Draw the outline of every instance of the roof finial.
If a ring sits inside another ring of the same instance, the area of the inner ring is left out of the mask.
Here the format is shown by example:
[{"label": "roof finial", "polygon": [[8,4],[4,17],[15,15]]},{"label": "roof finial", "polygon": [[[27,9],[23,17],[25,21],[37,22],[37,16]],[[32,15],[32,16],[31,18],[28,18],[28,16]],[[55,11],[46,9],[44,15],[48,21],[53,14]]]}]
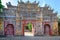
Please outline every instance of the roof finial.
[{"label": "roof finial", "polygon": [[17,1],[19,4],[19,0]]},{"label": "roof finial", "polygon": [[29,4],[29,0],[27,1]]},{"label": "roof finial", "polygon": [[22,2],[22,0],[18,0],[21,2]]},{"label": "roof finial", "polygon": [[45,4],[45,8],[46,7],[49,5]]},{"label": "roof finial", "polygon": [[32,3],[36,3],[36,0],[35,1]]},{"label": "roof finial", "polygon": [[22,2],[22,0],[19,1]]},{"label": "roof finial", "polygon": [[34,1],[36,4],[36,0]]},{"label": "roof finial", "polygon": [[38,3],[36,4],[39,4],[39,0]]},{"label": "roof finial", "polygon": [[20,3],[25,3],[21,0],[20,0]]}]

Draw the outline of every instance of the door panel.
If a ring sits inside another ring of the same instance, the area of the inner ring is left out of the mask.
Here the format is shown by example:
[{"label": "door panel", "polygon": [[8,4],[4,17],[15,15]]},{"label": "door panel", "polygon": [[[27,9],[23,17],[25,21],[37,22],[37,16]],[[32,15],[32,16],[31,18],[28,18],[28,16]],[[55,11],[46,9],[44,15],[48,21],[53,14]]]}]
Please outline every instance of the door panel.
[{"label": "door panel", "polygon": [[47,35],[51,35],[51,29],[49,24],[45,24],[44,27],[44,33],[47,37]]},{"label": "door panel", "polygon": [[8,24],[5,29],[5,35],[14,35],[14,28],[13,24]]}]

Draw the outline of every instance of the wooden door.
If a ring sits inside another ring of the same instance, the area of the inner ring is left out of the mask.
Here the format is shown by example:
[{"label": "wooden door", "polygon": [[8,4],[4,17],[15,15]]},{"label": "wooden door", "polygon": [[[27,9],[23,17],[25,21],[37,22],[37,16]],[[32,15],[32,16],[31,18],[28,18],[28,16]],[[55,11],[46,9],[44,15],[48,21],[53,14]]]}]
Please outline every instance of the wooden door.
[{"label": "wooden door", "polygon": [[13,24],[8,24],[5,29],[5,35],[14,35],[14,28]]}]

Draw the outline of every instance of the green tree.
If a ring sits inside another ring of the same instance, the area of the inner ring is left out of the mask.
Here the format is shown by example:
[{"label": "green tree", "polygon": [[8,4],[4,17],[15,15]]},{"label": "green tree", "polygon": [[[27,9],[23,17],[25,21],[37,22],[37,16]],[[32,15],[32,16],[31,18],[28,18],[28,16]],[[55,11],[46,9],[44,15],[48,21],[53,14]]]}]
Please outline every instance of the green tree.
[{"label": "green tree", "polygon": [[0,1],[0,15],[2,12],[2,10],[4,7],[2,4],[1,0]]},{"label": "green tree", "polygon": [[27,25],[29,30],[32,31],[32,24],[31,23],[27,23],[29,24]]}]

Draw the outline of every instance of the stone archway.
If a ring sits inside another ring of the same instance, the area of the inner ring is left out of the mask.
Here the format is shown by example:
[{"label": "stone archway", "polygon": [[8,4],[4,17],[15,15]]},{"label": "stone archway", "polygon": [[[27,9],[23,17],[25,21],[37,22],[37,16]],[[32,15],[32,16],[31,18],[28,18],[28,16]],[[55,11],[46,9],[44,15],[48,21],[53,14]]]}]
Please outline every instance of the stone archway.
[{"label": "stone archway", "polygon": [[14,35],[14,28],[13,24],[7,24],[7,26],[5,28],[5,34],[6,36],[10,35]]},{"label": "stone archway", "polygon": [[47,35],[45,36],[50,35],[51,35],[51,28],[49,24],[45,24],[44,27],[44,35]]},{"label": "stone archway", "polygon": [[26,23],[24,27],[24,36],[33,36],[32,30],[33,24],[31,23]]},{"label": "stone archway", "polygon": [[[22,35],[25,36],[34,36],[34,29],[33,31],[34,27],[34,23],[32,23],[36,21],[27,20],[23,20],[22,23]],[[29,24],[30,22],[32,27],[31,30],[28,30],[28,26],[30,26],[30,24]],[[27,33],[27,35],[24,34]],[[28,24],[28,25],[27,26],[27,24]],[[28,33],[29,33],[29,34],[28,35]]]}]

